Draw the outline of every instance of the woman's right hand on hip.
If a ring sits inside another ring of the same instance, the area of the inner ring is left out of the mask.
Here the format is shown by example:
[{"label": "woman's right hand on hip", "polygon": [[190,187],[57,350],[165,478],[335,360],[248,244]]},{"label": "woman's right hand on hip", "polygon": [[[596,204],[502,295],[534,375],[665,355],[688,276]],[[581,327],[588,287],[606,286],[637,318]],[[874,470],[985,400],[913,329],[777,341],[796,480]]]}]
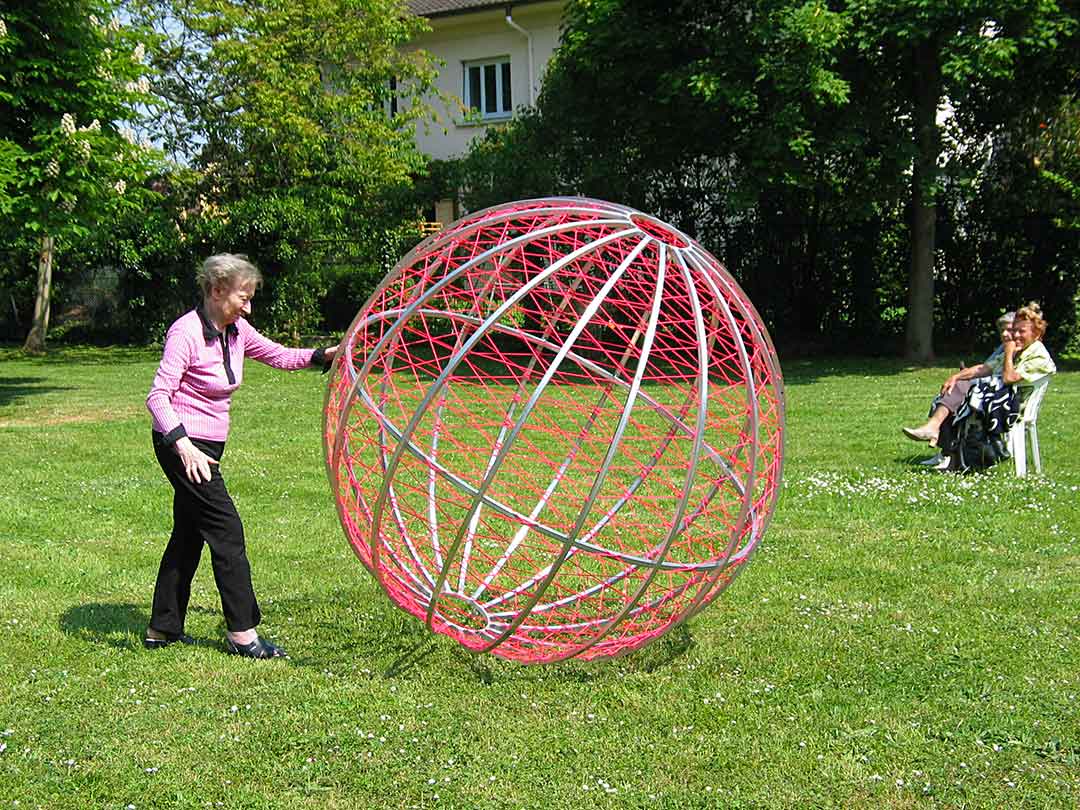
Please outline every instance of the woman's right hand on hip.
[{"label": "woman's right hand on hip", "polygon": [[185,474],[190,481],[195,484],[211,481],[211,463],[216,466],[219,462],[207,455],[194,445],[188,437],[182,437],[174,444],[174,449],[181,459]]}]

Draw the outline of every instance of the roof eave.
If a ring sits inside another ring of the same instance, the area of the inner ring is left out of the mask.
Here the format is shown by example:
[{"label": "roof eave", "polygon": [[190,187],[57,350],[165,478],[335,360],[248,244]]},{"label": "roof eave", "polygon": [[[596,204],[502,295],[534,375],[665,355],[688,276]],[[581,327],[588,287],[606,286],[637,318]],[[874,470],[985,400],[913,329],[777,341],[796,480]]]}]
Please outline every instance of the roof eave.
[{"label": "roof eave", "polygon": [[489,5],[450,9],[442,11],[415,15],[427,19],[436,19],[497,11],[500,8],[512,7],[548,2],[555,2],[555,0],[507,0],[506,2],[494,3]]}]

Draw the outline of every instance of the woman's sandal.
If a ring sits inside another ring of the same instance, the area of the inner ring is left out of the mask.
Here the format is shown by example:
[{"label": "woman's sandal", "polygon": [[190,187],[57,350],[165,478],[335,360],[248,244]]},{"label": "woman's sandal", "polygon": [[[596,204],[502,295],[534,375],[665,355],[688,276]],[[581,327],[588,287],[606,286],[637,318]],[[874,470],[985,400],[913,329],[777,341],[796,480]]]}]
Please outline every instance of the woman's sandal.
[{"label": "woman's sandal", "polygon": [[192,645],[196,642],[192,637],[185,634],[169,635],[162,638],[156,638],[146,635],[142,641],[144,648],[150,650],[163,648],[178,642],[187,645]]},{"label": "woman's sandal", "polygon": [[261,638],[247,644],[238,644],[226,638],[226,651],[230,654],[255,659],[288,658],[285,650]]}]

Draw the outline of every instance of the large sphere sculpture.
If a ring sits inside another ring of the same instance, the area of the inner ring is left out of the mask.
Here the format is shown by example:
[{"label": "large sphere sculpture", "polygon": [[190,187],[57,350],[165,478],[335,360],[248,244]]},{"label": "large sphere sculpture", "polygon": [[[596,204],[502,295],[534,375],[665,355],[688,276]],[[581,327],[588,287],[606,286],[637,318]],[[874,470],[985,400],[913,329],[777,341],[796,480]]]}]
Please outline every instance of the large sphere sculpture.
[{"label": "large sphere sculpture", "polygon": [[784,402],[781,372],[770,338],[752,304],[719,262],[693,240],[669,225],[627,207],[580,197],[518,201],[467,216],[417,246],[383,281],[354,320],[336,360],[326,402],[324,436],[329,475],[344,530],[358,557],[397,605],[470,649],[530,663],[616,655],[640,647],[708,605],[748,562],[772,515],[781,475]]}]

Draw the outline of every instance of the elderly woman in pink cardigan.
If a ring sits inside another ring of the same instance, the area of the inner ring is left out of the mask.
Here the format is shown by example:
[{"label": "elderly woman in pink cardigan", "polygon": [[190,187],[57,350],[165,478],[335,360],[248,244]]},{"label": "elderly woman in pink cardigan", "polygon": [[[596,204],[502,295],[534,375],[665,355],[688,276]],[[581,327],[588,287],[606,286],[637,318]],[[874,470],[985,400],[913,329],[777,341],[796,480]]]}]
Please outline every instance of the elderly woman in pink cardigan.
[{"label": "elderly woman in pink cardigan", "polygon": [[242,255],[220,254],[207,258],[197,274],[204,302],[174,322],[167,332],[163,355],[146,402],[152,417],[152,437],[156,458],[174,490],[172,532],[160,564],[144,646],[153,650],[176,642],[193,643],[183,630],[191,585],[205,543],[209,548],[226,624],[226,650],[232,654],[259,659],[285,657],[285,650],[260,637],[256,629],[262,617],[253,589],[242,524],[219,468],[228,434],[230,397],[242,382],[244,358],[248,357],[279,369],[292,370],[313,366],[326,368],[339,348],[289,349],[264,337],[244,319],[251,313],[251,302],[262,279],[258,269]]}]

